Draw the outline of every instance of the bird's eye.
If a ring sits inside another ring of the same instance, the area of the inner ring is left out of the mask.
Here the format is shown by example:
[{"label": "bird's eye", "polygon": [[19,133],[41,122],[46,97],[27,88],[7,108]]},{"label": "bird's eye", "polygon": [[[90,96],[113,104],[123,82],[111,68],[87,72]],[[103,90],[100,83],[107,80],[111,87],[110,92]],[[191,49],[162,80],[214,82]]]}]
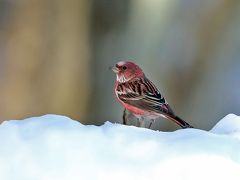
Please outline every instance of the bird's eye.
[{"label": "bird's eye", "polygon": [[123,66],[122,69],[125,70],[128,68],[125,66]]}]

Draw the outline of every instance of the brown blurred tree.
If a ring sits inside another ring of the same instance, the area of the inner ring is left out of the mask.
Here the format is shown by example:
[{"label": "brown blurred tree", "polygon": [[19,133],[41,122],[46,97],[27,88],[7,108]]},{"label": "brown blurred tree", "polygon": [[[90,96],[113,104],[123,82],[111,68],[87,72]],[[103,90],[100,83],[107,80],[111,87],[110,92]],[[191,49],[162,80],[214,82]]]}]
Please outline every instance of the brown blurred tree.
[{"label": "brown blurred tree", "polygon": [[0,120],[7,119],[22,118],[29,116],[52,113],[68,115],[74,118],[86,119],[89,93],[89,83],[88,79],[89,75],[89,60],[90,56],[89,51],[88,31],[89,23],[89,1],[85,0],[60,0],[56,1],[38,0],[27,0],[23,1],[13,1],[11,9],[10,20],[6,26],[7,31],[6,50],[6,61],[4,64],[4,71],[0,80],[0,93],[1,97],[0,110]]}]

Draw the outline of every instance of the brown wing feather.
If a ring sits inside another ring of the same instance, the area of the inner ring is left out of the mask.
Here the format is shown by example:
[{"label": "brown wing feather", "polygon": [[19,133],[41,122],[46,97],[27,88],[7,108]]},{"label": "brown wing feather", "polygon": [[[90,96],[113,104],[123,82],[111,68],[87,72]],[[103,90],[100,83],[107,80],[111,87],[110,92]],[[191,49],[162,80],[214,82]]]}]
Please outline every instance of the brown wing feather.
[{"label": "brown wing feather", "polygon": [[164,115],[167,118],[173,121],[183,128],[191,128],[193,127],[180,118],[175,115],[170,107],[164,98],[157,89],[152,82],[147,79],[148,78],[143,78],[133,82],[119,84],[117,88],[116,89],[116,94],[119,99],[125,103],[146,111],[152,112]]},{"label": "brown wing feather", "polygon": [[144,109],[144,110],[161,114],[175,115],[174,114],[170,107],[167,103],[164,98],[157,89],[152,82],[147,79],[148,78],[142,78],[144,79],[139,79],[136,81],[129,83],[125,83],[121,84],[121,88],[117,88],[121,91],[117,91],[117,95],[120,100],[127,104],[131,105],[140,109]]}]

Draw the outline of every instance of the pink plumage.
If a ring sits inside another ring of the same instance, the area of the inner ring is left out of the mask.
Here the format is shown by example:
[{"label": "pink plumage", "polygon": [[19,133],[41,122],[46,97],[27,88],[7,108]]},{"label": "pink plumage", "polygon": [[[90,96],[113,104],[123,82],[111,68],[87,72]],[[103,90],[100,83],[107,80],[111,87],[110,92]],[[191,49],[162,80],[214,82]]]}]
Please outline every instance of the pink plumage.
[{"label": "pink plumage", "polygon": [[172,110],[168,104],[165,99],[160,93],[156,87],[145,75],[141,68],[133,62],[127,61],[119,61],[112,69],[116,74],[115,93],[118,100],[122,105],[126,109],[137,117],[139,118],[144,117],[151,119],[155,119],[161,116],[171,120],[183,128],[191,128],[192,126],[174,114]]}]

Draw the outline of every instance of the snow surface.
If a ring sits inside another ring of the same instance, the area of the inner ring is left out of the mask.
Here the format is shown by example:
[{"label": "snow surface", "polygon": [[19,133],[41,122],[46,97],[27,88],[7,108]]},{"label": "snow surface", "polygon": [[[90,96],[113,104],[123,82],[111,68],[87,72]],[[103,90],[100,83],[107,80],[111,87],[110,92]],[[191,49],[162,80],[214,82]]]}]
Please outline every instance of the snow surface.
[{"label": "snow surface", "polygon": [[0,126],[0,180],[91,180],[114,180],[118,179],[125,180],[140,180],[144,179],[149,180],[191,180],[204,179],[218,180],[223,179],[236,180],[240,180],[240,117],[232,114],[224,118],[209,132],[197,129],[183,129],[172,132],[162,132],[118,124],[106,123],[100,127],[91,125],[83,125],[78,122],[64,116],[52,115],[47,115],[40,117],[29,118],[22,121],[14,120],[3,122]]}]

